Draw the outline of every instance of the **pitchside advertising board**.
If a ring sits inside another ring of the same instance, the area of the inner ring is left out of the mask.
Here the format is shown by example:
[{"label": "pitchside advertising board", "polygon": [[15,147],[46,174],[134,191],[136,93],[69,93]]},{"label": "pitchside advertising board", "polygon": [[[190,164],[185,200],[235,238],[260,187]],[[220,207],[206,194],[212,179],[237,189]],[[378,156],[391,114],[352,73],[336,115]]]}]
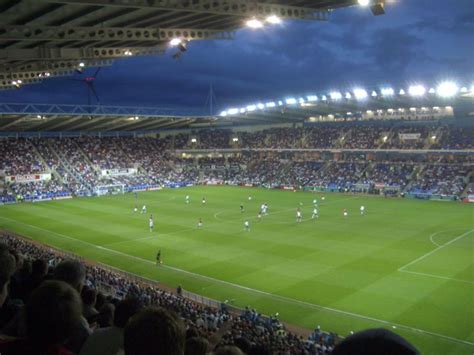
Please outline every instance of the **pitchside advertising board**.
[{"label": "pitchside advertising board", "polygon": [[135,168],[122,168],[118,169],[106,169],[101,171],[102,176],[118,176],[129,175],[133,175],[137,174],[137,169]]},{"label": "pitchside advertising board", "polygon": [[10,183],[27,183],[32,182],[47,181],[51,180],[51,174],[49,173],[44,173],[42,174],[37,174],[19,175],[15,175],[5,176],[5,182]]},{"label": "pitchside advertising board", "polygon": [[416,140],[420,139],[421,135],[420,133],[399,133],[399,139],[402,140]]}]

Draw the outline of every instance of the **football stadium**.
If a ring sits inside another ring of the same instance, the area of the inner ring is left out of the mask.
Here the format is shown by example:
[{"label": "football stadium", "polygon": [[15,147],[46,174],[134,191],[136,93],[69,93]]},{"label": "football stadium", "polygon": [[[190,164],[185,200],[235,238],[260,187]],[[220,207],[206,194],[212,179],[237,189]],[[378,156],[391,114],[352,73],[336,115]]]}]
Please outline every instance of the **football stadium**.
[{"label": "football stadium", "polygon": [[43,85],[52,80],[76,80],[87,89],[87,104],[1,100],[0,106],[0,354],[128,354],[474,354],[474,79],[469,77],[359,86],[341,78],[340,84],[310,91],[296,91],[285,96],[268,90],[260,99],[234,98],[229,105],[213,104],[213,91],[209,92],[210,111],[184,107],[101,104],[94,82],[101,70],[141,56],[171,55],[174,61],[193,57],[192,42],[235,40],[245,28],[257,31],[289,21],[329,22],[336,13],[361,8],[369,14],[368,20],[390,17],[390,7],[404,7],[404,1],[365,0],[273,1],[221,0],[168,1],[123,0],[17,0],[0,2],[0,88],[20,96],[24,90],[50,96]]}]

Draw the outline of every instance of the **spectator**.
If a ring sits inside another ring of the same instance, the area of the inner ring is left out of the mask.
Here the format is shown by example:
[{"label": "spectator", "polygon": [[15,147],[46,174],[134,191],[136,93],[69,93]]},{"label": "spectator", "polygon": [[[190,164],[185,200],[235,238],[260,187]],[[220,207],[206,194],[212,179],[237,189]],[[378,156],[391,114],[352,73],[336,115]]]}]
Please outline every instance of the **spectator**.
[{"label": "spectator", "polygon": [[184,325],[175,313],[162,308],[146,308],[131,318],[124,331],[124,343],[125,355],[149,355],[153,354],[160,355],[183,355],[185,346],[185,330]]},{"label": "spectator", "polygon": [[18,339],[7,341],[0,343],[0,354],[5,355],[35,354],[42,355],[68,355],[72,353],[63,347],[62,343],[68,338],[72,336],[76,325],[80,320],[82,308],[81,302],[78,294],[72,287],[65,283],[60,281],[45,281],[42,285],[33,292],[29,301],[26,307],[26,322],[27,334],[26,339]]},{"label": "spectator", "polygon": [[416,348],[400,336],[390,331],[383,329],[370,329],[356,333],[348,337],[334,348],[333,355],[378,355],[382,354],[387,355],[416,355],[420,353]]},{"label": "spectator", "polygon": [[117,304],[114,317],[114,325],[108,328],[98,329],[91,334],[88,338],[81,350],[80,355],[115,355],[119,351],[123,349],[123,335],[124,329],[129,319],[141,309],[141,302],[135,298],[127,298]]}]

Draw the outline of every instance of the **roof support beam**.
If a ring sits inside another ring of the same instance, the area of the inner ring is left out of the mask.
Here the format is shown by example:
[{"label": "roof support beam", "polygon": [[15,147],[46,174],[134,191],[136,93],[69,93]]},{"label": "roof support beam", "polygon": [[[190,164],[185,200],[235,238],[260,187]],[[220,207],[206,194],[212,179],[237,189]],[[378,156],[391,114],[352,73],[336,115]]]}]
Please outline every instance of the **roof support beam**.
[{"label": "roof support beam", "polygon": [[175,38],[186,40],[233,39],[235,34],[229,31],[219,30],[176,28],[143,28],[99,27],[64,27],[42,26],[0,26],[0,39],[9,40],[36,41],[68,41],[72,40],[85,41],[128,41],[153,42],[166,41]]},{"label": "roof support beam", "polygon": [[0,49],[0,61],[9,60],[71,60],[80,58],[83,59],[106,59],[119,58],[128,56],[162,54],[164,54],[165,50],[164,46],[145,48],[117,48],[119,47],[109,48],[94,47],[88,48],[55,48],[43,47],[24,49]]},{"label": "roof support beam", "polygon": [[87,5],[117,7],[140,8],[155,10],[161,10],[191,12],[206,14],[211,14],[250,17],[266,17],[272,15],[276,15],[283,19],[300,19],[325,21],[329,19],[330,10],[318,10],[310,8],[267,3],[263,2],[243,0],[203,0],[183,1],[151,0],[50,0],[40,0],[45,2],[66,4]]}]

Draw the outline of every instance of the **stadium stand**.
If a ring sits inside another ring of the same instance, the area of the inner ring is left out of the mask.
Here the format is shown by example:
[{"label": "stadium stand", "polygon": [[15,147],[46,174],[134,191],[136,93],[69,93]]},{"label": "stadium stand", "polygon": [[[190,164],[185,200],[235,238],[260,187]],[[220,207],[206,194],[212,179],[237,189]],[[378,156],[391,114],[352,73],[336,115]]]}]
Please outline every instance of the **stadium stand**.
[{"label": "stadium stand", "polygon": [[[102,137],[91,136],[76,138],[6,138],[0,140],[0,164],[4,177],[13,176],[2,188],[1,201],[5,203],[91,195],[97,194],[100,188],[119,187],[122,192],[157,188],[161,186],[180,186],[205,183],[245,184],[271,187],[322,188],[334,191],[353,191],[381,193],[384,189],[423,198],[438,196],[462,197],[466,195],[473,164],[472,155],[442,154],[447,149],[453,151],[474,148],[472,128],[463,129],[447,126],[418,125],[410,126],[405,125],[369,126],[324,125],[306,128],[272,128],[259,131],[240,133],[225,129],[202,130],[163,137]],[[14,177],[30,176],[43,173],[51,174],[50,179],[20,181]],[[430,155],[416,154],[418,149],[433,150]],[[409,150],[413,155],[402,154]]]}]

